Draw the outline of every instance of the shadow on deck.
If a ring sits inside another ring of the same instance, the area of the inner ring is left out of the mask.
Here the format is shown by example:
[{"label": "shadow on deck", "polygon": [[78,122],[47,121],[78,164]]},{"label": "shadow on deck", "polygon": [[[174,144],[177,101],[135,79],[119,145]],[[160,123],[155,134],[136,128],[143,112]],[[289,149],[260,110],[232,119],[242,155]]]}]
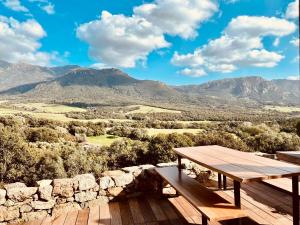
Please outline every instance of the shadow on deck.
[{"label": "shadow on deck", "polygon": [[[26,223],[26,225],[176,225],[201,224],[201,216],[182,196],[161,199],[154,196],[148,196],[144,195],[137,198],[132,198],[125,201],[113,202],[96,207],[67,213],[56,218],[46,218],[42,220]],[[218,222],[209,222],[210,225],[253,225],[257,224],[264,225],[292,225],[292,200],[290,195],[284,192],[279,191],[262,183],[250,183],[242,186],[241,194],[242,200],[242,207],[247,211],[249,218],[245,218],[240,221],[236,220],[228,221],[220,223]],[[233,190],[217,191],[222,197],[233,202]]]}]

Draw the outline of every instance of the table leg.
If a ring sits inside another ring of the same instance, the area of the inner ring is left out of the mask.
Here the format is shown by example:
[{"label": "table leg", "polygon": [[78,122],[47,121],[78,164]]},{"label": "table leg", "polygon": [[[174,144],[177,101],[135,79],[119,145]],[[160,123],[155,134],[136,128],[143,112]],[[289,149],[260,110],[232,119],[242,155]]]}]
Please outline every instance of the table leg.
[{"label": "table leg", "polygon": [[240,189],[240,182],[234,180],[234,196],[235,206],[239,207],[240,208],[241,208],[241,204]]},{"label": "table leg", "polygon": [[226,190],[227,190],[227,178],[224,174],[223,176],[223,189]]},{"label": "table leg", "polygon": [[182,157],[178,155],[178,169],[181,170],[182,168],[182,161],[181,163],[182,159],[181,161]]},{"label": "table leg", "polygon": [[219,172],[218,174],[218,189],[221,189],[222,187],[222,176]]},{"label": "table leg", "polygon": [[297,176],[293,176],[292,179],[292,187],[293,205],[293,225],[299,225],[299,177]]}]

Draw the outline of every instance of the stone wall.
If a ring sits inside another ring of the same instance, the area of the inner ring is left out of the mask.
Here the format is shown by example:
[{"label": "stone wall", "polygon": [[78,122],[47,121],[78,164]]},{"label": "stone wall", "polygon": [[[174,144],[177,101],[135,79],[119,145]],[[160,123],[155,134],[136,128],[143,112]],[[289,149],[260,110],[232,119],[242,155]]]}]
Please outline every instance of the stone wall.
[{"label": "stone wall", "polygon": [[[160,178],[156,173],[153,165],[143,165],[139,166],[127,167],[119,170],[107,171],[101,174],[100,178],[97,181],[92,174],[85,174],[70,178],[38,181],[35,187],[28,187],[23,183],[15,183],[4,185],[4,189],[0,189],[0,225],[16,222],[20,222],[38,219],[48,216],[55,216],[73,210],[90,207],[111,201],[136,196],[145,192],[154,192],[158,190]],[[186,172],[190,175],[196,177],[194,168],[192,163],[184,162]],[[177,163],[159,164],[158,166],[173,166]]]}]

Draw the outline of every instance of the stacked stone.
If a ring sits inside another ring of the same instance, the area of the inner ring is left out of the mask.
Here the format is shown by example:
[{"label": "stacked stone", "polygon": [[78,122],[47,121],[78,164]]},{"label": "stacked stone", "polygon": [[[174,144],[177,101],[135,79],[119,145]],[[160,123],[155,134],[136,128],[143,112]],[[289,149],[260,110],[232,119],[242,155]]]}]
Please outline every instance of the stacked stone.
[{"label": "stacked stone", "polygon": [[78,175],[73,178],[58,179],[50,180],[42,180],[37,182],[36,187],[28,187],[23,183],[16,183],[4,185],[4,189],[0,189],[0,225],[9,223],[20,222],[38,219],[48,216],[56,216],[71,211],[106,203],[115,199],[132,197],[148,191],[152,192],[157,190],[159,180],[159,176],[155,173],[153,165],[142,165],[140,166],[127,167],[119,170],[107,171],[100,175],[99,181],[96,181],[95,177],[91,174]]}]

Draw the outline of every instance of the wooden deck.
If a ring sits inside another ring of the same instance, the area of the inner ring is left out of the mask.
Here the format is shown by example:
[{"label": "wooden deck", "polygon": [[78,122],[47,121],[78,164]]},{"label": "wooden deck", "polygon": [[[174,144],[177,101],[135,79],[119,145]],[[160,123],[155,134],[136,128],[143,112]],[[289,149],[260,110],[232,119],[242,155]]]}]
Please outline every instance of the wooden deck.
[{"label": "wooden deck", "polygon": [[[133,198],[126,201],[110,203],[93,208],[74,212],[70,212],[57,218],[48,218],[38,221],[33,221],[25,225],[174,225],[201,224],[201,216],[182,196],[162,199],[152,196],[143,196],[138,198]],[[292,225],[292,198],[288,193],[282,192],[262,183],[251,183],[242,185],[241,195],[242,199],[242,208],[246,210],[249,218],[242,219],[241,225],[253,225],[257,224],[266,225]],[[215,191],[224,198],[233,201],[233,190],[224,191]],[[209,223],[211,225],[238,225],[238,221],[219,222]]]}]

